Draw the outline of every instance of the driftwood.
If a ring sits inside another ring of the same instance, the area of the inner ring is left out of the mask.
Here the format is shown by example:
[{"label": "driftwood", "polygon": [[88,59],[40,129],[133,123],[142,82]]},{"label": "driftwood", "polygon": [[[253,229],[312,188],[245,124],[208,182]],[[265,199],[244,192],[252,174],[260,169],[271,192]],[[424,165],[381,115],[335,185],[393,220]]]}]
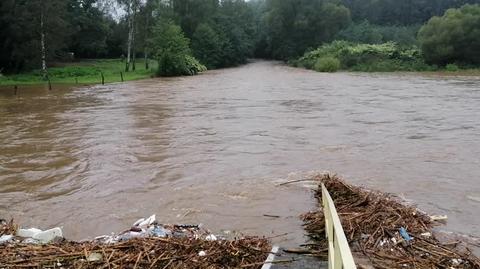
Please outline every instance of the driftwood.
[{"label": "driftwood", "polygon": [[[111,244],[93,242],[71,242],[64,240],[60,242],[43,245],[29,244],[18,242],[12,242],[0,246],[0,268],[183,268],[261,268],[272,247],[266,238],[248,237],[231,241],[225,240],[210,241],[188,237],[147,237],[145,238],[136,238]],[[16,226],[11,221],[0,223],[0,235],[15,234]]]},{"label": "driftwood", "polygon": [[[467,250],[459,250],[455,244],[442,243],[433,236],[432,228],[438,224],[427,215],[414,207],[405,205],[397,198],[391,195],[367,190],[363,188],[350,185],[333,175],[322,175],[315,178],[319,183],[324,183],[331,195],[340,218],[343,228],[352,250],[367,257],[375,268],[466,268],[480,268],[480,259]],[[308,213],[303,216],[305,227],[311,238],[317,243],[309,247],[324,253],[317,256],[327,256],[327,242],[325,238],[325,226],[324,217],[321,208],[321,187],[315,194],[320,203],[318,211]],[[399,231],[401,227],[405,228],[412,240],[404,240]]]}]

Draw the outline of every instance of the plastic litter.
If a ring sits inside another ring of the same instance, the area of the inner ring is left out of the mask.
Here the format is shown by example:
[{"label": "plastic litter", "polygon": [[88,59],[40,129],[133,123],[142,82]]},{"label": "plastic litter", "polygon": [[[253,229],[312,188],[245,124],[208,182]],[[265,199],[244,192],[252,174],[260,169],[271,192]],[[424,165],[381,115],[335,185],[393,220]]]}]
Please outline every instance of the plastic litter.
[{"label": "plastic litter", "polygon": [[432,236],[433,235],[429,232],[424,232],[426,233],[422,233],[421,236],[423,237],[427,237],[427,238]]},{"label": "plastic litter", "polygon": [[27,244],[40,244],[41,242],[32,238],[26,238],[26,239],[22,241],[22,243]]},{"label": "plastic litter", "polygon": [[362,233],[361,236],[362,239],[368,239],[371,235],[370,234],[366,234]]},{"label": "plastic litter", "polygon": [[28,238],[32,238],[35,234],[42,232],[42,230],[35,228],[30,228],[28,229],[18,229],[17,234],[15,235],[22,237]]},{"label": "plastic litter", "polygon": [[202,250],[203,251],[201,251],[197,254],[202,257],[205,256],[206,256],[206,252]]},{"label": "plastic litter", "polygon": [[457,266],[461,264],[462,263],[462,259],[452,259],[452,264],[453,266]]},{"label": "plastic litter", "polygon": [[103,255],[99,253],[92,253],[88,255],[87,260],[87,261],[92,262],[101,261],[103,259]]},{"label": "plastic litter", "polygon": [[142,218],[133,223],[133,226],[140,226],[138,225],[144,221],[146,220],[143,218]]},{"label": "plastic litter", "polygon": [[145,233],[132,231],[128,231],[130,232],[124,233],[118,236],[116,241],[126,241],[131,239],[136,238],[146,237],[148,235]]},{"label": "plastic litter", "polygon": [[6,243],[7,243],[13,240],[13,235],[2,235],[0,238],[0,245]]},{"label": "plastic litter", "polygon": [[444,221],[448,220],[448,216],[446,215],[434,215],[430,216],[430,219],[433,221]]},{"label": "plastic litter", "polygon": [[167,230],[160,226],[155,226],[152,230],[150,234],[157,237],[166,237],[170,235],[171,235],[171,231]]},{"label": "plastic litter", "polygon": [[39,241],[43,243],[48,243],[52,241],[57,237],[62,237],[63,239],[63,234],[61,228],[57,227],[48,230],[37,233],[32,236],[32,238]]},{"label": "plastic litter", "polygon": [[[156,215],[153,215],[149,217],[150,218],[145,219],[142,221],[141,222],[137,221],[134,225],[135,226],[137,226],[141,228],[146,228],[151,225],[156,221]],[[136,224],[138,225],[135,225]]]},{"label": "plastic litter", "polygon": [[48,243],[52,241],[56,238],[63,238],[63,234],[61,228],[57,227],[51,229],[43,231],[37,228],[21,229],[18,230],[16,235],[20,237],[29,238],[30,238],[37,241],[36,242],[44,243]]},{"label": "plastic litter", "polygon": [[410,236],[404,227],[401,227],[399,230],[400,234],[405,241],[408,242],[414,239],[411,237]]},{"label": "plastic litter", "polygon": [[135,238],[156,237],[165,238],[169,237],[198,239],[203,238],[209,241],[214,241],[219,240],[215,235],[208,233],[208,231],[200,229],[201,225],[191,225],[187,224],[173,225],[158,224],[156,220],[156,216],[154,215],[147,218],[142,218],[133,223],[132,227],[128,230],[118,234],[105,235],[99,236],[94,239],[97,242],[107,244],[114,244],[121,241],[129,240]]},{"label": "plastic litter", "polygon": [[217,239],[217,237],[215,235],[211,234],[207,236],[206,236],[205,240],[210,241],[216,241]]}]

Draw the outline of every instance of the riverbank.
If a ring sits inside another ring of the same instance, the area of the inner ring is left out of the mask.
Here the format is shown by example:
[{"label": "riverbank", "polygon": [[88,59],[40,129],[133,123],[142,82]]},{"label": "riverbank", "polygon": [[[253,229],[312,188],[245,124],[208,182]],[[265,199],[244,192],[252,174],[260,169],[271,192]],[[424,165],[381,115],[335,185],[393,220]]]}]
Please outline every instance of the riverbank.
[{"label": "riverbank", "polygon": [[451,75],[466,75],[470,76],[480,75],[480,70],[477,66],[456,64],[452,63],[442,66],[431,64],[426,61],[422,52],[417,46],[401,46],[395,43],[391,42],[380,44],[362,44],[343,41],[335,41],[329,44],[325,44],[314,50],[306,52],[302,57],[289,61],[289,65],[314,70],[320,72],[334,72],[338,71],[363,72],[406,72],[437,73]]},{"label": "riverbank", "polygon": [[[149,69],[146,69],[144,60],[138,60],[136,64],[136,71],[125,72],[125,62],[119,59],[87,59],[69,63],[59,63],[48,69],[51,84],[101,84],[103,79],[103,83],[108,83],[137,80],[147,78],[154,76],[157,65],[156,61],[149,61]],[[47,82],[43,78],[40,70],[29,71],[31,72],[9,75],[0,75],[0,86],[10,86],[37,85],[44,84]]]}]

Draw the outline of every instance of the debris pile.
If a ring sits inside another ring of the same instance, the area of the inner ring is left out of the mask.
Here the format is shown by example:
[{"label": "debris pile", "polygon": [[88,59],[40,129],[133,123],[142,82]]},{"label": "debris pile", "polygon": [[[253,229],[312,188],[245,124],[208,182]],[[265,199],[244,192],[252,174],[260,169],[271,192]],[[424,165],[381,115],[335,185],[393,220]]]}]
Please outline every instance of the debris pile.
[{"label": "debris pile", "polygon": [[[433,235],[432,228],[439,223],[435,220],[445,219],[445,217],[431,217],[415,208],[404,204],[397,198],[391,195],[367,190],[362,188],[350,185],[336,177],[328,174],[315,177],[318,181],[326,186],[334,202],[346,236],[353,251],[367,257],[375,268],[480,268],[480,260],[472,254],[467,248],[461,249],[457,247],[461,242],[442,243]],[[320,211],[307,213],[303,217],[306,229],[311,237],[317,243],[310,245],[318,252],[317,256],[326,257],[328,250],[325,235],[325,222],[321,207],[322,194],[320,187],[316,192],[316,196],[320,203]]]},{"label": "debris pile", "polygon": [[[221,239],[196,225],[161,225],[156,222],[154,215],[149,218],[139,220],[128,230],[116,235],[101,236],[87,242],[74,242],[62,239],[56,234],[55,239],[47,242],[40,240],[31,240],[37,229],[19,229],[11,222],[0,222],[0,236],[8,236],[12,238],[0,245],[0,268],[98,268],[102,267],[115,268],[261,268],[272,247],[266,238],[248,237],[232,240]],[[33,231],[33,234],[25,234],[26,231]],[[31,237],[18,236],[22,233]]]}]

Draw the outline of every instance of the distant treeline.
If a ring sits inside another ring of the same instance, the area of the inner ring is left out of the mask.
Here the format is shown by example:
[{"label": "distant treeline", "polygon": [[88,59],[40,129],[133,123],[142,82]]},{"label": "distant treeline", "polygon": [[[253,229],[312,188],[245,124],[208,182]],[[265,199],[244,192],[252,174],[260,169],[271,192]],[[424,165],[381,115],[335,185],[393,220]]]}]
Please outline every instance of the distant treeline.
[{"label": "distant treeline", "polygon": [[[467,43],[478,44],[470,28],[478,32],[480,16],[472,5],[460,15],[452,13],[449,18],[436,18],[420,30],[432,17],[443,15],[447,9],[461,7],[467,4],[480,4],[480,0],[246,0],[1,0],[0,5],[0,73],[18,72],[34,69],[45,69],[54,62],[69,61],[80,58],[124,58],[126,71],[135,70],[136,56],[158,60],[160,75],[169,75],[195,73],[204,69],[203,65],[209,68],[218,68],[244,64],[249,57],[256,57],[285,60],[296,59],[324,44],[337,40],[343,40],[354,43],[378,44],[392,41],[401,46],[418,46],[427,54],[425,58],[427,62],[442,64],[458,61],[479,64],[469,55],[477,53]],[[440,28],[447,29],[445,40],[440,40],[438,36]],[[460,38],[463,43],[457,46],[447,39]],[[472,35],[473,41],[458,37],[462,35]],[[466,20],[457,19],[464,13],[469,14]],[[449,36],[452,32],[458,36]]]}]

